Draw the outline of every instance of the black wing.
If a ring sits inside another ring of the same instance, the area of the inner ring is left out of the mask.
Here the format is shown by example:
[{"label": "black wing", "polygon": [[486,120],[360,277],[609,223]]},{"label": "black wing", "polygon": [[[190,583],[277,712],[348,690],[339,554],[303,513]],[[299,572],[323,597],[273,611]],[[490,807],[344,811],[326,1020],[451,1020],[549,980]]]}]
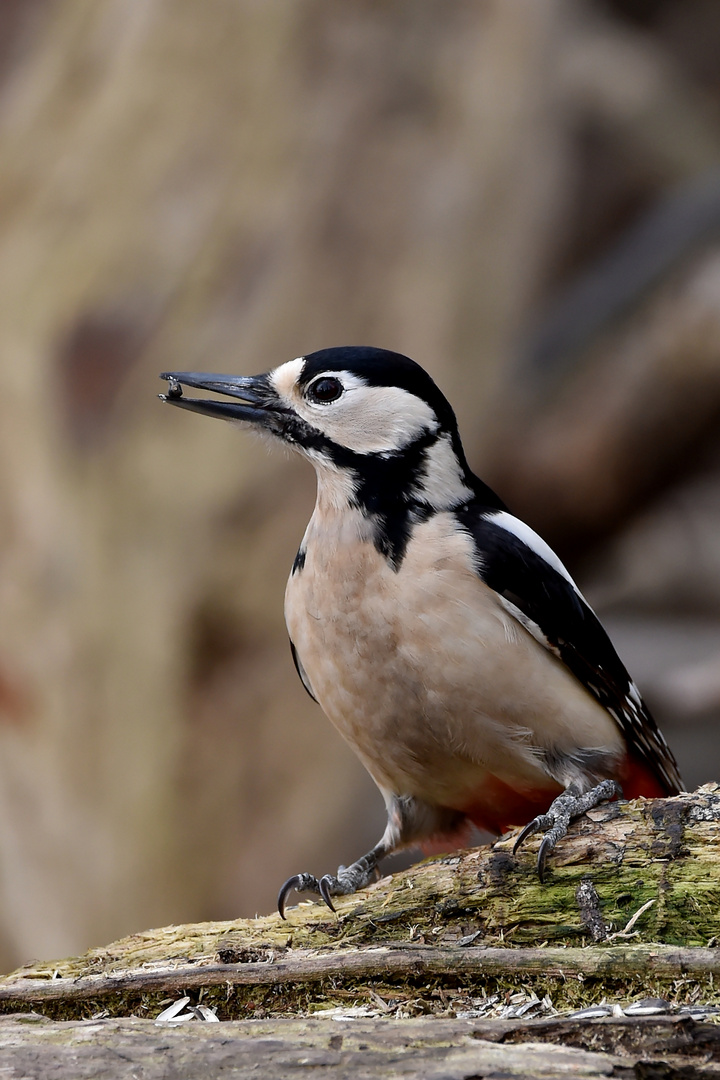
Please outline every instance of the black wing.
[{"label": "black wing", "polygon": [[[647,765],[670,794],[676,794],[683,785],[672,753],[597,617],[570,580],[539,552],[545,546],[537,536],[538,551],[521,537],[535,538],[535,534],[520,522],[507,515],[470,503],[455,511],[458,522],[473,538],[476,554],[476,569],[483,581],[504,599],[506,606],[535,637],[558,657],[617,722],[630,747]],[[520,536],[511,528],[516,522]]]},{"label": "black wing", "polygon": [[289,639],[290,646],[293,660],[296,670],[306,691],[313,700],[317,702],[317,699],[311,687],[308,677],[302,664],[298,656],[296,648],[292,640]]}]

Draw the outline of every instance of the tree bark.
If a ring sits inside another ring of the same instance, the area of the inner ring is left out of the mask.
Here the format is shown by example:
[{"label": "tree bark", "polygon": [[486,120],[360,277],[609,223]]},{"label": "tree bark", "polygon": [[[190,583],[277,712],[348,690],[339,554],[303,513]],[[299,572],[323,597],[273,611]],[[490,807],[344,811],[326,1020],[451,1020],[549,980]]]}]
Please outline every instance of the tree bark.
[{"label": "tree bark", "polygon": [[36,1018],[0,1018],[0,1045],[5,1070],[29,1080],[75,1080],[100,1076],[107,1080],[139,1076],[146,1080],[196,1080],[197,1075],[287,1080],[299,1074],[306,1080],[332,1075],[334,1080],[405,1076],[433,1080],[465,1080],[472,1076],[570,1077],[649,1076],[718,1077],[720,1069],[708,1063],[720,1052],[720,1028],[688,1019],[615,1019],[589,1024],[584,1020],[516,1021],[441,1020],[359,1021],[343,1024],[331,1019],[293,1019],[179,1026],[157,1025],[149,1021],[107,1020],[53,1024]]},{"label": "tree bark", "polygon": [[714,947],[720,934],[720,785],[707,785],[689,796],[606,805],[577,822],[552,856],[546,882],[541,885],[535,872],[537,837],[513,858],[511,837],[496,844],[429,861],[382,880],[364,892],[337,899],[337,915],[311,901],[289,909],[287,922],[274,915],[227,923],[208,923],[149,931],[65,961],[24,967],[0,981],[0,1012],[31,1008],[62,1019],[88,1017],[99,1011],[117,1016],[157,1014],[170,993],[212,1005],[223,1019],[302,1013],[353,1004],[403,1013],[410,1001],[414,1011],[444,1012],[455,1003],[517,993],[550,999],[553,1009],[585,1007],[608,997],[625,1002],[640,995],[659,997],[675,1005],[715,1002],[714,976],[720,973],[720,950]]},{"label": "tree bark", "polygon": [[66,961],[28,966],[0,980],[0,1013],[0,1038],[3,1067],[22,1077],[158,1077],[195,1078],[200,1055],[203,1075],[291,1077],[301,1069],[303,1076],[374,1077],[466,1078],[470,1076],[646,1075],[720,1076],[720,1028],[705,1021],[720,1014],[714,978],[720,971],[720,858],[720,784],[678,798],[608,805],[578,821],[553,855],[545,885],[538,883],[535,868],[537,837],[514,860],[511,840],[426,862],[337,901],[337,915],[310,901],[289,910],[287,922],[275,915],[227,923],[210,923],[148,931]]}]

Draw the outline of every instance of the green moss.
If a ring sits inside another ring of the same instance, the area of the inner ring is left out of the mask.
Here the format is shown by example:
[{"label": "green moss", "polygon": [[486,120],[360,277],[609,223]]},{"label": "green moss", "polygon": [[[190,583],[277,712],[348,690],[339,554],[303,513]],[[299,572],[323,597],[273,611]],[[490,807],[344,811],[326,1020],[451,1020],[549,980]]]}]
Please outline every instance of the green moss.
[{"label": "green moss", "polygon": [[[55,972],[71,981],[91,974],[136,972],[144,966],[261,961],[282,956],[287,948],[323,951],[355,947],[417,943],[449,945],[474,934],[473,944],[519,946],[591,944],[589,923],[578,902],[578,887],[589,878],[598,897],[598,911],[608,934],[622,932],[630,919],[649,901],[653,902],[633,927],[632,943],[703,946],[720,937],[720,786],[709,786],[688,797],[614,805],[596,813],[606,821],[581,820],[553,854],[544,884],[539,882],[534,865],[538,842],[530,842],[516,861],[507,841],[446,858],[433,859],[384,880],[359,895],[337,899],[337,916],[318,904],[303,904],[289,910],[286,923],[275,914],[252,920],[173,927],[138,934],[69,960],[36,965],[0,980],[0,1012],[28,1008],[11,995],[16,979],[49,980]],[[607,997],[661,996],[680,1001],[700,993],[706,1001],[716,1001],[712,980],[663,982],[611,978],[600,980],[487,978],[465,981],[449,977],[430,983],[335,980],[310,986],[206,988],[205,1000],[217,1006],[220,1016],[239,1017],[304,1012],[353,1002],[373,1004],[372,992],[434,1012],[454,997],[511,992],[527,986],[542,998],[547,992],[559,1008],[573,1008]],[[163,995],[110,995],[87,1001],[34,1006],[57,1018],[86,1017],[105,1010],[113,1016],[156,1015],[162,1006]]]}]

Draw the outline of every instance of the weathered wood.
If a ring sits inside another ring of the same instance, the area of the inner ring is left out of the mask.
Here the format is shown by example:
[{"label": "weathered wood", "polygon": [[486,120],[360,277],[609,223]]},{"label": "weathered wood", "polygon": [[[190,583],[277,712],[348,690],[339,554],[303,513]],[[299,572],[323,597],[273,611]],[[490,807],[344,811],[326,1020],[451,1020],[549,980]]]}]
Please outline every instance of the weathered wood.
[{"label": "weathered wood", "polygon": [[258,1021],[160,1027],[148,1021],[106,1020],[52,1024],[39,1017],[0,1019],[0,1047],[4,1071],[27,1080],[102,1078],[109,1080],[141,1075],[146,1080],[171,1076],[176,1080],[195,1080],[199,1075],[244,1078],[332,1077],[339,1080],[406,1076],[441,1080],[463,1080],[470,1076],[546,1076],[679,1075],[686,1077],[720,1077],[720,1067],[708,1063],[720,1054],[720,1029],[714,1025],[694,1023],[691,1019],[619,1019],[590,1024],[576,1020],[530,1022],[459,1020],[357,1021],[342,1023],[327,1019]]},{"label": "weathered wood", "polygon": [[133,936],[77,958],[20,969],[0,981],[0,1012],[34,1008],[61,1019],[89,1016],[99,1008],[118,1016],[157,1014],[167,994],[201,995],[226,1019],[313,1011],[342,1003],[374,1001],[380,993],[400,1012],[409,999],[430,1011],[447,1008],[448,1000],[474,994],[510,993],[520,986],[551,998],[556,1008],[578,1007],[608,996],[625,1000],[652,992],[676,1001],[715,1001],[714,976],[720,972],[720,949],[713,947],[720,936],[720,785],[707,785],[691,795],[605,806],[576,824],[553,856],[546,884],[540,885],[534,867],[537,839],[513,860],[510,840],[431,861],[384,879],[359,895],[338,899],[336,916],[322,906],[307,902],[291,909],[286,923],[276,915],[234,922],[172,927]]},{"label": "weathered wood", "polygon": [[18,979],[0,987],[0,1002],[39,1004],[50,1002],[100,1000],[119,994],[183,993],[188,991],[227,986],[270,987],[321,983],[326,980],[423,980],[451,977],[467,980],[482,977],[544,976],[553,978],[604,977],[614,980],[639,976],[664,979],[720,975],[720,949],[681,949],[665,946],[630,946],[602,949],[550,948],[544,949],[422,946],[408,945],[401,948],[349,950],[315,954],[308,950],[296,950],[291,958],[248,963],[180,965],[159,970],[143,970],[116,974],[90,975],[84,978]]}]

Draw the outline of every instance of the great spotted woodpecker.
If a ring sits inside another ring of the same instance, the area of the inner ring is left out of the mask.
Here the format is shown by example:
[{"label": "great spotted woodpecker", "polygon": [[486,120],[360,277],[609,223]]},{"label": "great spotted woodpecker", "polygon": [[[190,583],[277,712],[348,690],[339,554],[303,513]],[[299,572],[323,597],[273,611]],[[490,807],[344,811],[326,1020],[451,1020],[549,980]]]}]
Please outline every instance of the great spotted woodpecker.
[{"label": "great spotted woodpecker", "polygon": [[[287,583],[285,611],[293,658],[303,684],[366,766],[386,800],[388,822],[379,844],[353,864],[319,879],[307,872],[292,876],[281,888],[277,904],[282,916],[290,891],[318,893],[332,909],[332,896],[352,893],[370,882],[382,857],[406,845],[445,851],[467,840],[472,825],[497,833],[526,822],[514,846],[536,831],[545,833],[537,860],[541,878],[546,858],[576,816],[610,798],[675,795],[682,785],[674,757],[605,632],[558,557],[532,529],[510,513],[498,496],[469,470],[451,406],[422,367],[401,355],[376,348],[349,347],[320,350],[253,377],[172,372],[161,375],[171,384],[163,400],[189,410],[262,428],[310,459],[317,473],[317,502]],[[227,400],[185,398],[182,386],[218,393]]]}]

